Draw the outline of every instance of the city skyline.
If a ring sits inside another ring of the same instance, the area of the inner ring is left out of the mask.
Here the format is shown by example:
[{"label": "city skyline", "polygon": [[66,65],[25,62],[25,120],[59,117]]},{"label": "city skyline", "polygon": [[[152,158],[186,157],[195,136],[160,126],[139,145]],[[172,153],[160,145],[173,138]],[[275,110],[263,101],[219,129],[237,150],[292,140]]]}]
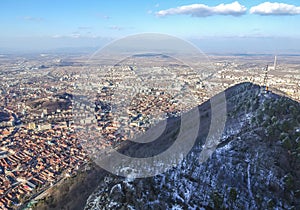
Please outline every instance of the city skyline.
[{"label": "city skyline", "polygon": [[0,14],[0,19],[2,27],[2,32],[0,36],[0,52],[13,51],[44,51],[65,48],[101,47],[112,41],[129,35],[141,33],[158,33],[169,34],[190,41],[206,52],[257,53],[299,53],[300,45],[300,31],[297,25],[300,19],[300,5],[289,0],[273,2],[255,0],[250,2],[246,1],[219,1],[215,0],[211,1],[140,1],[88,1],[46,1],[40,2],[35,0],[21,1],[4,1],[0,3],[2,10]]}]

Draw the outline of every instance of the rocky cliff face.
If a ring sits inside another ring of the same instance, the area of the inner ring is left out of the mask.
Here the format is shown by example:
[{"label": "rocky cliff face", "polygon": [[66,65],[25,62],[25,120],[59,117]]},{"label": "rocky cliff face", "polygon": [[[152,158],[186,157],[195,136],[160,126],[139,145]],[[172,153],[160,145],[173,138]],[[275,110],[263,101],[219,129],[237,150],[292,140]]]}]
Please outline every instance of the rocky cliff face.
[{"label": "rocky cliff face", "polygon": [[92,194],[87,202],[86,209],[300,209],[300,104],[288,98],[271,93],[261,94],[260,87],[249,83],[243,83],[226,90],[227,108],[227,122],[221,140],[213,154],[203,163],[199,163],[199,156],[203,148],[204,141],[208,130],[207,123],[210,119],[209,101],[198,107],[200,111],[207,110],[202,116],[198,139],[193,148],[187,156],[181,163],[162,174],[152,177],[140,179],[127,179],[109,174],[99,185],[98,189]]}]

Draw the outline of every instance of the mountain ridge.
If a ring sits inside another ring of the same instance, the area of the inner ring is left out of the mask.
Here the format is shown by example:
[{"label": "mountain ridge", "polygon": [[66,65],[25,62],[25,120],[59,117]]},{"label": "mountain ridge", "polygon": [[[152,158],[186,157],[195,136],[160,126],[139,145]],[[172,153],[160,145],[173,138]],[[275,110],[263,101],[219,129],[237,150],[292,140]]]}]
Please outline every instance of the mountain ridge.
[{"label": "mountain ridge", "polygon": [[[300,105],[288,98],[271,93],[262,93],[261,87],[250,83],[242,83],[225,90],[228,116],[222,138],[215,151],[207,161],[201,164],[198,160],[205,141],[205,132],[199,135],[194,147],[185,159],[178,165],[159,175],[142,179],[129,180],[111,175],[107,176],[108,183],[100,183],[101,188],[96,191],[98,203],[93,201],[93,194],[89,199],[86,209],[91,209],[95,207],[100,207],[106,209],[113,208],[120,209],[124,208],[141,209],[196,209],[201,207],[205,209],[255,209],[259,208],[274,209],[294,209],[299,208],[300,184],[299,180],[300,174],[300,155],[299,151],[300,142],[296,130],[299,125]],[[207,106],[207,102],[199,106],[200,110]],[[137,152],[137,148],[132,149]]]},{"label": "mountain ridge", "polygon": [[[300,104],[292,99],[272,93],[263,93],[261,86],[250,83],[240,83],[225,90],[227,115],[225,126],[222,136],[215,150],[205,162],[200,163],[199,159],[203,150],[209,130],[211,120],[211,99],[198,106],[200,114],[200,124],[198,137],[193,147],[186,157],[177,165],[169,169],[165,172],[152,177],[131,179],[117,176],[95,167],[92,171],[97,171],[96,177],[98,185],[96,190],[89,197],[84,208],[91,209],[221,209],[300,209]],[[151,156],[151,149],[156,149],[155,144],[134,144],[127,142],[118,152],[131,156],[145,151],[146,146]],[[71,206],[81,210],[82,206],[75,206],[76,200],[67,194],[54,204],[52,209],[67,209]],[[175,140],[175,136],[158,145],[166,150]],[[169,128],[174,128],[180,124],[175,119]],[[70,201],[68,203],[61,201],[65,199]]]}]

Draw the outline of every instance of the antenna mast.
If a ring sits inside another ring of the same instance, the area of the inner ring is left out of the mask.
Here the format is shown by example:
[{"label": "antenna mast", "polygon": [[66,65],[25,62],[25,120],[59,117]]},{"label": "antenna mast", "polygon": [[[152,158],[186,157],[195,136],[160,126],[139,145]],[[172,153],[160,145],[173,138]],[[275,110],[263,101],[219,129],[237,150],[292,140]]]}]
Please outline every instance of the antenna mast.
[{"label": "antenna mast", "polygon": [[267,92],[268,90],[267,82],[268,78],[268,76],[269,66],[267,65],[264,70],[265,71],[263,83],[263,87],[265,90],[263,91]]},{"label": "antenna mast", "polygon": [[267,65],[265,69],[264,68],[265,72],[263,84],[263,87],[265,87],[265,92],[268,92],[269,88],[268,83],[268,73],[270,70],[274,70],[274,71],[276,70],[277,62],[277,56],[275,56],[274,59],[274,65],[270,67],[270,66]]}]

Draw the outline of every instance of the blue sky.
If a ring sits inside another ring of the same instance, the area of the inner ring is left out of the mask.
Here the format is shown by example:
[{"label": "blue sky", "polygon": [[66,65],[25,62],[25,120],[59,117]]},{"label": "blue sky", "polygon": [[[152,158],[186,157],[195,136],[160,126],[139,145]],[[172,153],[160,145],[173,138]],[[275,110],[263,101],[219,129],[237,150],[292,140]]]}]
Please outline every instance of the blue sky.
[{"label": "blue sky", "polygon": [[[170,34],[193,42],[208,51],[242,52],[281,51],[290,52],[300,51],[300,2],[284,0],[266,2],[256,0],[224,1],[210,0],[160,0],[137,1],[129,0],[93,0],[89,1],[79,0],[0,0],[0,6],[0,49],[18,49],[27,50],[38,49],[43,50],[68,47],[96,47],[115,39],[133,34],[150,32]],[[264,44],[268,46],[260,46]]]}]

